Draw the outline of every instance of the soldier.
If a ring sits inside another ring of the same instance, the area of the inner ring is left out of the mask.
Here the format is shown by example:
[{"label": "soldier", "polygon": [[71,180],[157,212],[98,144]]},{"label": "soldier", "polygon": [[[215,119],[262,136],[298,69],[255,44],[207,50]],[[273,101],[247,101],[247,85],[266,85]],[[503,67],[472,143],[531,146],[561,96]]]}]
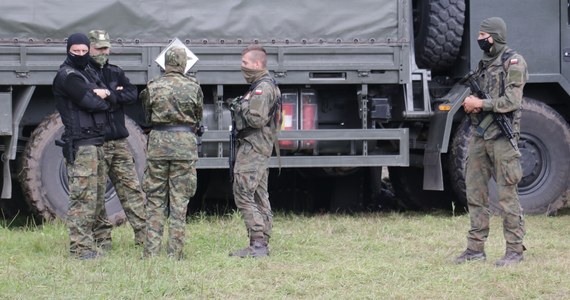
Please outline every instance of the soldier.
[{"label": "soldier", "polygon": [[167,248],[168,256],[175,259],[182,259],[185,234],[186,216],[189,200],[195,194],[197,183],[195,164],[198,158],[196,129],[202,119],[203,103],[203,93],[196,78],[184,75],[188,58],[184,48],[171,47],[165,54],[165,74],[153,81],[149,82],[146,89],[141,92],[140,96],[143,102],[147,119],[153,127],[149,135],[147,150],[147,169],[144,176],[143,188],[147,194],[146,216],[147,220],[147,236],[144,247],[143,257],[157,256],[160,251],[165,218],[169,217],[169,234]]},{"label": "soldier", "polygon": [[[501,18],[494,17],[483,20],[478,37],[478,43],[484,53],[476,72],[477,80],[481,89],[489,95],[491,99],[481,99],[473,95],[466,98],[463,103],[464,111],[470,115],[473,133],[468,148],[468,156],[466,168],[466,189],[471,228],[467,236],[467,249],[454,262],[459,263],[472,260],[485,260],[484,244],[489,234],[489,221],[490,215],[487,184],[492,175],[496,180],[500,206],[503,214],[503,231],[506,242],[506,255],[496,262],[496,266],[506,266],[518,263],[523,260],[523,238],[525,234],[523,214],[518,197],[517,184],[522,178],[520,159],[521,154],[516,146],[520,133],[520,123],[523,89],[528,77],[527,65],[523,57],[509,48],[506,42],[507,26]],[[499,114],[506,114],[511,123],[516,140],[512,146],[495,122],[489,122],[492,113]]]},{"label": "soldier", "polygon": [[267,69],[267,54],[263,47],[256,45],[249,45],[242,53],[241,71],[246,81],[251,85],[241,101],[239,97],[229,104],[238,132],[238,145],[234,171],[233,192],[236,205],[242,214],[250,240],[249,247],[230,253],[230,256],[247,257],[264,257],[270,254],[268,245],[272,230],[272,214],[268,190],[269,159],[276,141],[276,114],[280,95],[280,91]]},{"label": "soldier", "polygon": [[[115,65],[109,64],[108,59],[111,47],[109,35],[105,30],[92,30],[87,34],[91,43],[90,50],[91,59],[90,64],[99,76],[103,84],[110,92],[109,97],[114,100],[108,113],[109,125],[106,129],[105,142],[103,146],[109,177],[114,186],[128,220],[134,231],[135,245],[142,245],[146,237],[145,232],[146,228],[144,210],[145,196],[142,190],[136,170],[132,154],[129,148],[127,140],[129,133],[125,124],[124,105],[135,103],[138,99],[137,87],[132,85],[122,69]],[[111,237],[110,232],[104,235],[108,238],[99,242],[104,249],[111,249]]]},{"label": "soldier", "polygon": [[56,107],[60,114],[64,127],[63,139],[57,143],[63,147],[63,153],[66,161],[69,189],[69,205],[66,222],[69,229],[70,245],[70,252],[73,257],[80,259],[92,259],[100,256],[96,246],[94,232],[104,231],[109,225],[105,218],[96,222],[96,217],[105,216],[104,205],[104,198],[106,178],[106,167],[104,161],[104,154],[102,148],[107,120],[106,113],[110,106],[108,102],[110,92],[105,89],[98,88],[94,82],[94,73],[88,64],[90,40],[84,34],[76,33],[69,36],[67,40],[67,58],[58,71],[53,83],[53,93],[57,102]]}]

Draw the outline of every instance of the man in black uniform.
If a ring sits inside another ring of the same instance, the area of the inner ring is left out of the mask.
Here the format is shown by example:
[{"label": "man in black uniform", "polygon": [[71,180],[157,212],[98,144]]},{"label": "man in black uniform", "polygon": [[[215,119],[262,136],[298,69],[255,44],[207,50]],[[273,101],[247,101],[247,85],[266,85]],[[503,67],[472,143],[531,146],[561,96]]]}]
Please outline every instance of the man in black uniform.
[{"label": "man in black uniform", "polygon": [[58,71],[53,83],[53,93],[57,102],[56,106],[65,128],[62,138],[58,143],[62,147],[67,166],[69,190],[69,206],[66,221],[69,229],[70,245],[70,254],[74,257],[80,259],[92,259],[99,256],[95,241],[97,238],[95,232],[103,232],[109,225],[106,220],[95,220],[105,216],[104,199],[106,176],[105,164],[103,160],[104,156],[102,148],[107,120],[106,113],[110,106],[108,102],[110,93],[107,89],[98,88],[95,83],[97,75],[89,68],[89,39],[84,34],[76,33],[69,36],[67,42],[67,58]]}]

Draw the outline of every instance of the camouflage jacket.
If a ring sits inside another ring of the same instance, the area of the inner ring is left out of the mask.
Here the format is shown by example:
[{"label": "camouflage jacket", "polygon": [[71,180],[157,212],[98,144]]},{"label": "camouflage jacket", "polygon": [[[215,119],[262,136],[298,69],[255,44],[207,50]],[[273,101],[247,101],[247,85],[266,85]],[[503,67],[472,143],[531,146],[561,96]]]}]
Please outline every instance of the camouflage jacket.
[{"label": "camouflage jacket", "polygon": [[[478,114],[470,114],[471,120],[473,126],[477,126],[481,120],[482,116],[485,112],[503,113],[512,113],[511,119],[513,131],[518,134],[520,133],[520,124],[523,90],[525,84],[528,79],[528,73],[526,61],[520,54],[515,53],[506,57],[504,62],[503,53],[510,50],[506,47],[504,51],[495,60],[485,67],[482,61],[480,63],[476,73],[481,90],[487,93],[492,98],[484,100],[482,112]],[[488,140],[496,138],[500,134],[500,130],[497,125],[493,122],[484,133],[484,139]],[[478,134],[475,130],[473,134]]]},{"label": "camouflage jacket", "polygon": [[[143,103],[147,121],[152,125],[186,125],[195,126],[202,121],[203,101],[203,93],[196,79],[177,72],[169,72],[155,80],[148,81],[147,88],[141,92],[140,97]],[[195,134],[191,132],[176,132],[152,130],[149,135],[147,150],[147,158],[153,160],[198,160],[197,146],[197,142]]]},{"label": "camouflage jacket", "polygon": [[272,83],[270,75],[266,75],[252,84],[251,88],[244,96],[239,109],[235,112],[236,126],[238,130],[238,139],[241,132],[249,132],[242,138],[253,146],[254,151],[267,156],[271,156],[274,143],[276,137],[271,128],[271,122],[275,122],[273,114],[269,114],[280,96],[280,91],[278,87]]}]

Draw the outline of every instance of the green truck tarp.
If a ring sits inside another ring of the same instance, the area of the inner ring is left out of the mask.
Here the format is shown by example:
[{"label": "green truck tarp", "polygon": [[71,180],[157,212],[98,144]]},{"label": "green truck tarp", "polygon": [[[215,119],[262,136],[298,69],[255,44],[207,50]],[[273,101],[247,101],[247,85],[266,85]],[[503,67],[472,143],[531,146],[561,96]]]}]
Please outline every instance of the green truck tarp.
[{"label": "green truck tarp", "polygon": [[170,0],[166,1],[146,0],[110,0],[88,1],[50,0],[3,1],[0,5],[0,44],[25,43],[29,44],[60,43],[73,32],[85,32],[97,28],[109,31],[114,42],[119,40],[123,43],[166,43],[174,37],[190,43],[226,44],[259,42],[265,44],[306,44],[389,43],[408,42],[406,27],[401,21],[409,10],[409,1],[395,0],[358,0],[354,1],[336,0],[218,0],[214,1],[192,0]]}]

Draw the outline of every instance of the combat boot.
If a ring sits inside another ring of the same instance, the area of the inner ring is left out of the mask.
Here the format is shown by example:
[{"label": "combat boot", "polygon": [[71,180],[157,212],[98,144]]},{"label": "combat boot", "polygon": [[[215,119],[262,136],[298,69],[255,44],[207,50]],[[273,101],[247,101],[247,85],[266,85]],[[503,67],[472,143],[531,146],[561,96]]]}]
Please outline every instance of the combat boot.
[{"label": "combat boot", "polygon": [[96,246],[98,247],[105,252],[112,250],[112,240],[109,236],[108,238],[97,239],[95,242]]},{"label": "combat boot", "polygon": [[146,239],[146,230],[140,230],[135,232],[135,245],[138,246],[144,246],[144,242]]},{"label": "combat boot", "polygon": [[250,257],[257,258],[261,257],[265,257],[269,255],[269,251],[268,246],[266,241],[262,239],[257,239],[255,240],[250,240],[250,246],[236,251],[229,254],[229,256],[236,256],[241,258]]},{"label": "combat boot", "polygon": [[505,256],[500,259],[496,261],[495,265],[500,267],[512,265],[520,263],[524,258],[523,253],[519,253],[510,251],[512,252],[506,252]]},{"label": "combat boot", "polygon": [[103,255],[96,251],[90,250],[91,251],[87,251],[76,257],[77,259],[82,260],[90,260],[102,257],[102,256]]},{"label": "combat boot", "polygon": [[229,256],[233,256],[242,257],[242,258],[247,256],[250,250],[250,248],[253,244],[253,239],[250,239],[250,243],[249,243],[248,247],[243,248],[230,253]]},{"label": "combat boot", "polygon": [[182,252],[177,253],[171,252],[173,253],[167,253],[167,257],[172,260],[177,260],[182,261],[180,260],[185,260],[186,258],[185,254]]},{"label": "combat boot", "polygon": [[470,249],[466,249],[461,255],[456,258],[455,257],[454,263],[456,264],[460,264],[464,263],[468,261],[473,261],[486,260],[486,255],[484,251],[475,251]]},{"label": "combat boot", "polygon": [[255,258],[269,256],[269,250],[267,242],[263,240],[255,240],[252,246],[251,247],[252,249],[251,256]]}]

